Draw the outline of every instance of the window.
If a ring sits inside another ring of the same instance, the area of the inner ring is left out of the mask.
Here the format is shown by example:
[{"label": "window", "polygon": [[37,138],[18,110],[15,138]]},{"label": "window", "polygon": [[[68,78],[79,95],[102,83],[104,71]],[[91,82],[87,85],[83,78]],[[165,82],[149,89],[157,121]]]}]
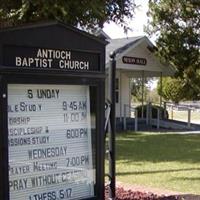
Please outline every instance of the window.
[{"label": "window", "polygon": [[9,178],[10,200],[40,199],[43,194],[46,194],[54,199],[71,199],[90,198],[94,196],[96,155],[95,149],[96,123],[96,110],[97,105],[96,100],[96,87],[87,85],[72,85],[18,84],[8,84],[8,126],[9,134],[8,138],[9,142]]}]

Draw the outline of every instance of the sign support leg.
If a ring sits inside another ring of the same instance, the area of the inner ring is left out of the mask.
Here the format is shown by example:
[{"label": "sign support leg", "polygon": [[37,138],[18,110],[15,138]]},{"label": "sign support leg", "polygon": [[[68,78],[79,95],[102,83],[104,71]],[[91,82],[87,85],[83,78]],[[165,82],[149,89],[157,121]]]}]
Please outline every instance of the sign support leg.
[{"label": "sign support leg", "polygon": [[110,60],[111,67],[110,71],[111,75],[110,84],[110,91],[111,103],[110,120],[111,130],[109,140],[109,153],[110,151],[109,158],[109,166],[110,184],[110,194],[109,194],[111,199],[115,199],[116,182],[115,173],[115,136],[116,128],[115,109],[115,85],[116,67],[115,52],[111,54],[110,53],[111,62]]}]

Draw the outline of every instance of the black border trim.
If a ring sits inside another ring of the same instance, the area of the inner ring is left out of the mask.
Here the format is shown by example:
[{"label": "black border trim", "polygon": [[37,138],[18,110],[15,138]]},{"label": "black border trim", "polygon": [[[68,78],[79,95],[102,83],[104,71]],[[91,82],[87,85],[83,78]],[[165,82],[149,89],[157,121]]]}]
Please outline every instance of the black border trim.
[{"label": "black border trim", "polygon": [[76,84],[74,85],[81,84],[88,85],[97,87],[97,94],[96,101],[97,99],[96,128],[96,181],[95,192],[96,196],[91,198],[81,199],[82,200],[104,200],[104,120],[105,112],[104,114],[105,94],[105,75],[99,73],[100,77],[95,73],[90,76],[86,75],[81,76],[77,75],[72,76],[72,74],[57,74],[57,76],[53,75],[46,74],[46,75],[39,73],[34,75],[30,73],[24,74],[9,74],[8,72],[3,75],[5,76],[0,76],[0,100],[2,103],[0,107],[0,126],[2,131],[1,135],[0,144],[0,171],[0,199],[9,200],[9,186],[8,163],[8,136],[7,103],[8,98],[7,95],[7,85],[10,84],[70,84],[68,85]]}]

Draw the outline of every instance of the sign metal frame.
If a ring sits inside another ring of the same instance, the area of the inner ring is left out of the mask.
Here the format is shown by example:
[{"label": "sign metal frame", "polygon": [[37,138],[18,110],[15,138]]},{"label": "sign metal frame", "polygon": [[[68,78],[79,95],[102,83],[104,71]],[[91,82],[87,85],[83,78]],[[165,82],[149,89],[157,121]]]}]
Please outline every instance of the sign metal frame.
[{"label": "sign metal frame", "polygon": [[102,188],[102,184],[98,180],[104,177],[103,165],[104,161],[103,160],[104,148],[102,148],[104,142],[101,134],[101,124],[105,122],[101,120],[104,115],[104,103],[101,102],[100,96],[103,95],[101,86],[102,84],[101,80],[95,79],[94,80],[82,78],[78,80],[70,76],[68,77],[56,79],[52,75],[52,77],[41,76],[35,80],[35,76],[21,76],[14,77],[10,76],[1,77],[0,85],[1,85],[0,101],[2,102],[1,107],[1,119],[0,126],[3,131],[3,139],[0,144],[4,151],[1,151],[0,162],[4,165],[0,167],[2,171],[3,169],[2,177],[4,181],[0,181],[1,182],[0,186],[1,194],[3,193],[3,199],[9,199],[9,190],[8,181],[9,183],[8,176],[9,178],[8,171],[8,156],[8,122],[7,115],[8,117],[7,106],[7,98],[8,100],[7,92],[7,88],[8,84],[33,84],[66,85],[78,85],[82,84],[96,87],[97,91],[96,100],[97,106],[103,109],[96,109],[96,136],[95,140],[96,144],[95,145],[96,149],[95,162],[96,167],[95,169],[96,173],[95,178],[96,176],[96,185],[94,189],[96,196],[88,199],[94,200],[99,199],[103,199],[100,188]]},{"label": "sign metal frame", "polygon": [[[72,27],[69,27],[59,22],[50,22],[48,23],[43,23],[30,26],[31,25],[2,30],[0,32],[0,113],[0,126],[1,130],[0,137],[0,199],[5,200],[9,200],[9,180],[8,135],[8,112],[7,108],[8,104],[8,84],[38,84],[71,85],[87,85],[96,87],[96,95],[95,99],[96,103],[96,124],[95,157],[95,164],[94,168],[96,172],[96,185],[94,186],[95,196],[91,198],[86,198],[89,200],[104,200],[104,174],[105,176],[104,167],[105,140],[104,133],[105,112],[104,108],[105,104],[105,46],[107,42],[99,40],[100,39]],[[3,49],[4,45],[24,46],[33,48],[38,47],[42,48],[63,49],[82,52],[93,53],[98,55],[97,65],[91,70],[67,70],[57,69],[25,68],[27,67],[22,68],[14,66],[4,66],[4,54]],[[56,39],[51,40],[54,33],[56,38]],[[81,198],[81,200],[85,200],[85,198]]]}]

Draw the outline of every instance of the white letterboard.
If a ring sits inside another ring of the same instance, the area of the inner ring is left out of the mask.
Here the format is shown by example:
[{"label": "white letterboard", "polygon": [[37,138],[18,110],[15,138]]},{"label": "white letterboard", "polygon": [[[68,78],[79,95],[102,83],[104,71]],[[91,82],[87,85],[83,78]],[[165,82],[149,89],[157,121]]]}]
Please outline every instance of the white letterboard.
[{"label": "white letterboard", "polygon": [[10,200],[51,200],[80,199],[94,196],[95,169],[93,168],[92,157],[91,129],[90,108],[90,103],[89,86],[79,85],[60,85],[28,84],[8,84],[8,133],[9,177]]}]

